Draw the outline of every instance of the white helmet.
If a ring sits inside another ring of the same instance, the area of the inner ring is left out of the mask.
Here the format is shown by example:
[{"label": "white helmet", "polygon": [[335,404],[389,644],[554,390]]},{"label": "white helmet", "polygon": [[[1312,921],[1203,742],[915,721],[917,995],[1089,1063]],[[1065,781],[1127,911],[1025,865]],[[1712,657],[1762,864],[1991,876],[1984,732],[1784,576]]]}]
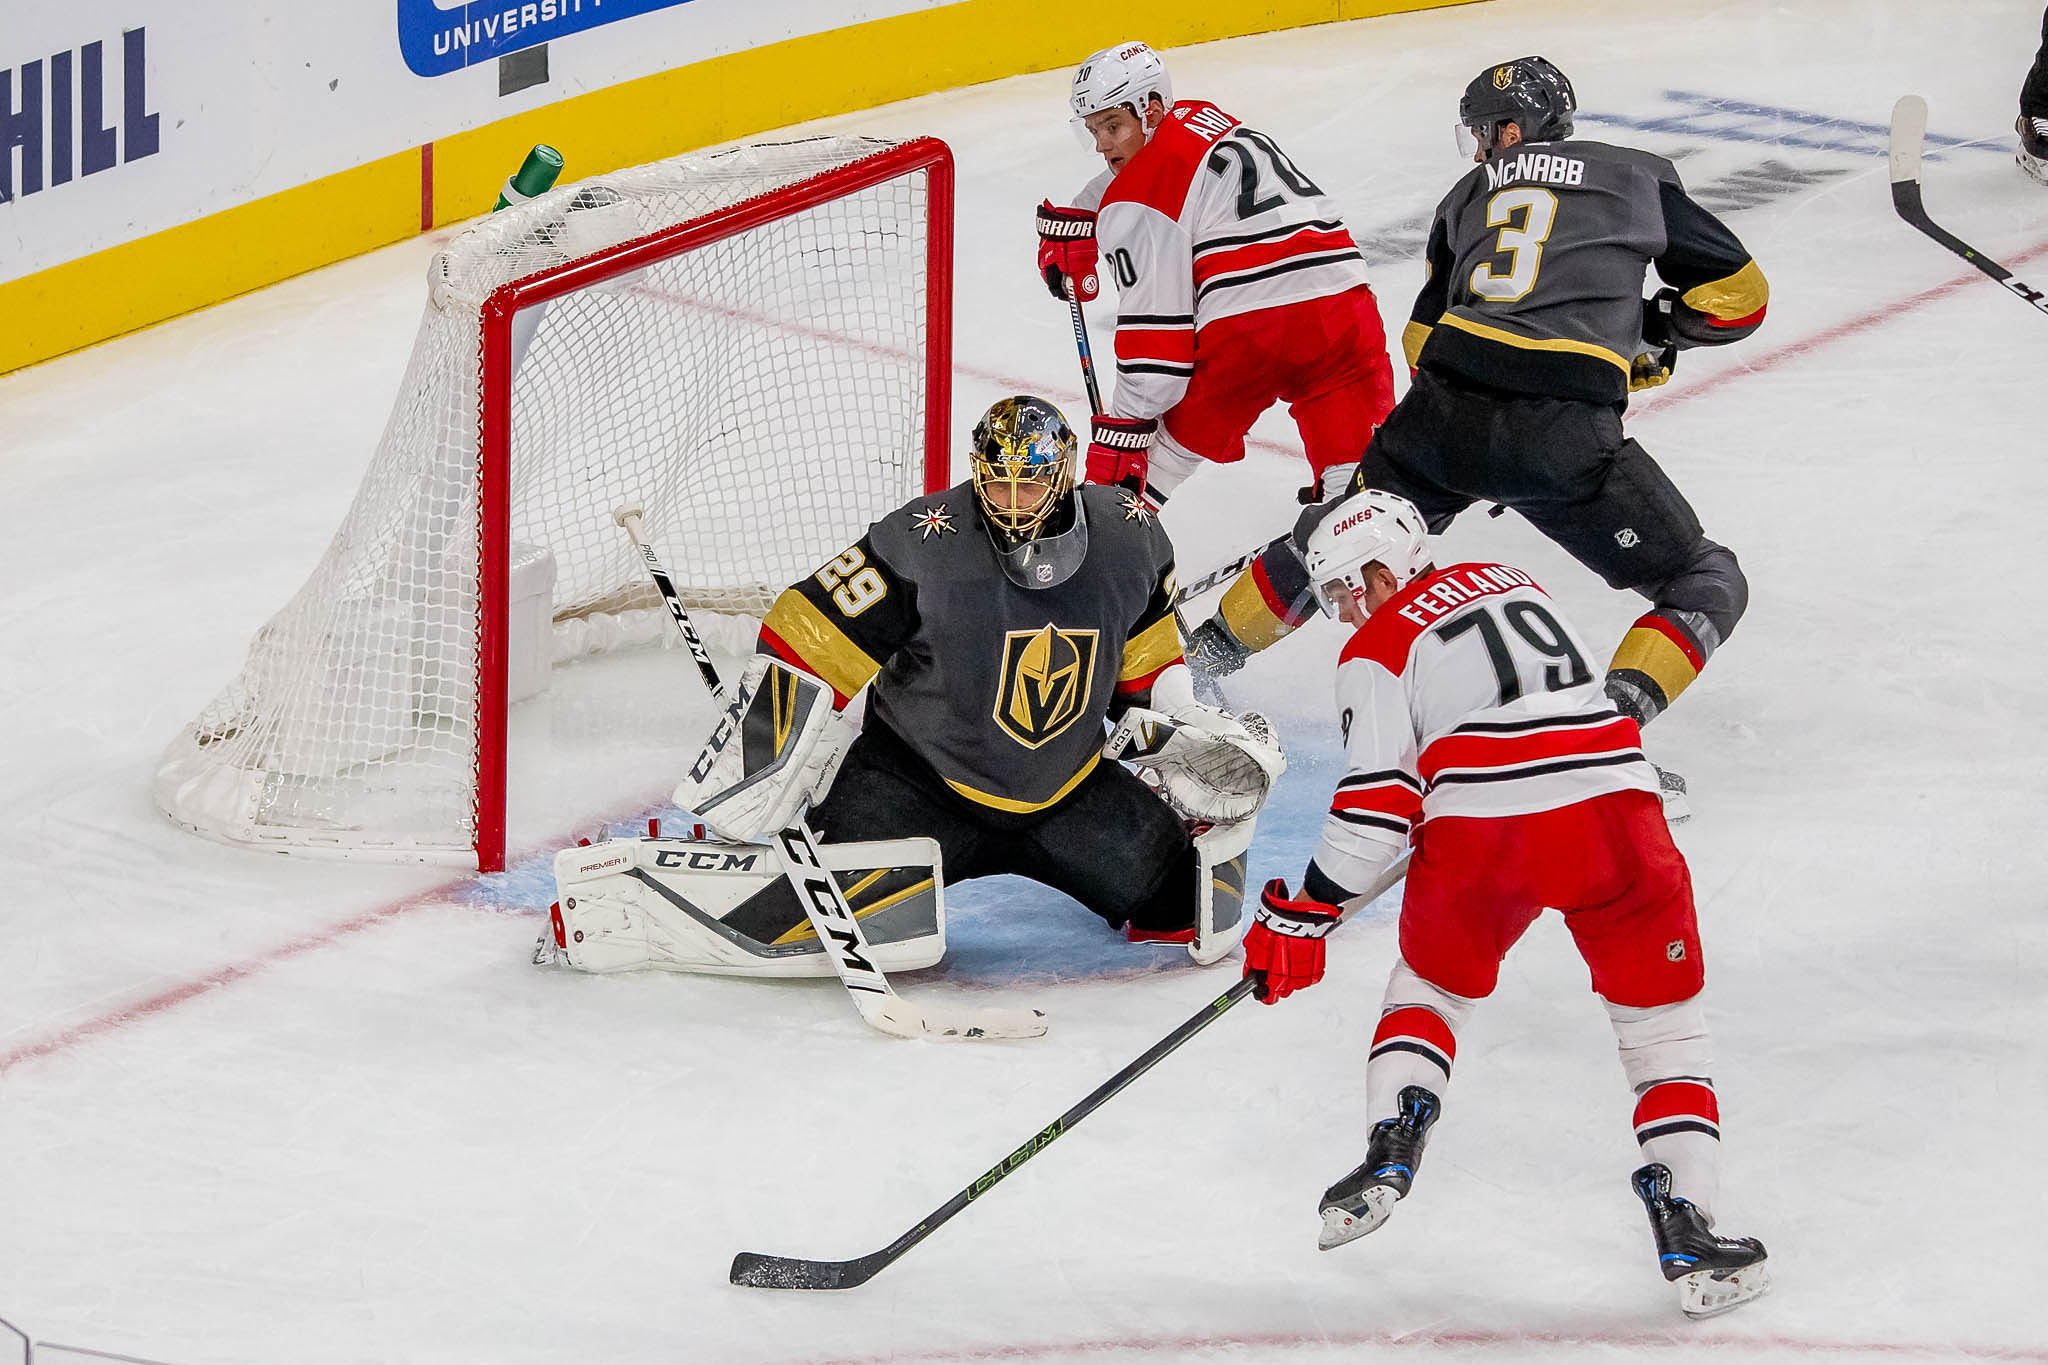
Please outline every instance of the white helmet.
[{"label": "white helmet", "polygon": [[1169,111],[1174,104],[1170,77],[1159,54],[1143,42],[1129,41],[1093,53],[1076,69],[1070,92],[1070,108],[1077,124],[1091,115],[1120,105],[1127,106],[1142,118],[1151,96],[1156,94]]},{"label": "white helmet", "polygon": [[1426,522],[1414,504],[1399,495],[1377,489],[1364,489],[1340,501],[1309,536],[1304,560],[1318,604],[1327,616],[1337,617],[1339,601],[1362,599],[1366,586],[1363,568],[1376,560],[1391,572],[1400,586],[1412,581],[1431,562]]}]

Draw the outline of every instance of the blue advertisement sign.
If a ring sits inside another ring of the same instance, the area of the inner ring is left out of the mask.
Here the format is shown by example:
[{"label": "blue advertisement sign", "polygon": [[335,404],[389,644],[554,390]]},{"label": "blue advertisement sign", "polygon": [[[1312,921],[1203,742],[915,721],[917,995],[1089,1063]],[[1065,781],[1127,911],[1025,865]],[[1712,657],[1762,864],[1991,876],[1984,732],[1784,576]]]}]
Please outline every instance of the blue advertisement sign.
[{"label": "blue advertisement sign", "polygon": [[397,0],[398,29],[403,57],[409,69],[421,77],[438,76],[554,40],[573,33],[689,2],[685,0],[453,0]]}]

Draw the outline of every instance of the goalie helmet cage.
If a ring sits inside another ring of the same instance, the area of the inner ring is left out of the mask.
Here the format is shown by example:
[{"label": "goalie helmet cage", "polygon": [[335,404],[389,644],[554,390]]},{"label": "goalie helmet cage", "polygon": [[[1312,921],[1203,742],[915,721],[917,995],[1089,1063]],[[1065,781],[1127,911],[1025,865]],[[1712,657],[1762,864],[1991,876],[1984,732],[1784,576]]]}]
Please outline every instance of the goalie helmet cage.
[{"label": "goalie helmet cage", "polygon": [[394,409],[352,507],[312,577],[255,637],[241,673],[170,746],[156,776],[157,802],[175,822],[214,838],[274,850],[505,865],[508,671],[524,623],[538,619],[540,668],[564,622],[659,607],[612,509],[641,502],[647,536],[667,549],[683,600],[700,609],[761,613],[779,590],[815,568],[908,498],[947,486],[951,359],[953,161],[944,142],[831,137],[680,157],[567,185],[471,224],[433,259],[427,308]]}]

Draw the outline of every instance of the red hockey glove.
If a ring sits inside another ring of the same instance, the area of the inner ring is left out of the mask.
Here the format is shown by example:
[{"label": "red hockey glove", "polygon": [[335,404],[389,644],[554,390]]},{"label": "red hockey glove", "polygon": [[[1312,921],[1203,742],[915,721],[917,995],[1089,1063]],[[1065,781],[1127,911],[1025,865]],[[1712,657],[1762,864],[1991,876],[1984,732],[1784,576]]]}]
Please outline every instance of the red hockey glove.
[{"label": "red hockey glove", "polygon": [[1036,224],[1039,236],[1038,267],[1052,296],[1063,302],[1068,298],[1068,280],[1075,282],[1081,302],[1093,301],[1099,294],[1097,271],[1098,256],[1095,235],[1096,214],[1083,209],[1053,206],[1048,199],[1037,208]]},{"label": "red hockey glove", "polygon": [[1158,419],[1097,416],[1092,419],[1091,440],[1085,459],[1087,482],[1102,484],[1119,484],[1142,495],[1148,468],[1148,453],[1158,426]]},{"label": "red hockey glove", "polygon": [[1254,923],[1244,937],[1245,975],[1262,974],[1263,980],[1254,992],[1261,1001],[1269,1004],[1321,980],[1324,974],[1326,950],[1324,939],[1340,920],[1339,908],[1318,901],[1292,898],[1284,880],[1274,879],[1265,885]]}]

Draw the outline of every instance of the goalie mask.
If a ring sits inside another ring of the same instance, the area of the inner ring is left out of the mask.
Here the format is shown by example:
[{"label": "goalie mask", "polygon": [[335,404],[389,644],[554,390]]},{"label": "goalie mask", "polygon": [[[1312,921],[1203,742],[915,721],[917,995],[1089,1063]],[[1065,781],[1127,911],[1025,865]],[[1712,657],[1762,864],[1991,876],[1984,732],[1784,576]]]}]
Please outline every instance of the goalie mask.
[{"label": "goalie mask", "polygon": [[1058,408],[1043,399],[1022,395],[998,401],[973,428],[971,454],[974,490],[983,522],[1007,577],[1025,588],[1043,589],[1065,582],[1079,567],[1088,549],[1085,512],[1073,491],[1077,440]]},{"label": "goalie mask", "polygon": [[1340,601],[1362,601],[1366,591],[1366,566],[1376,562],[1387,568],[1401,586],[1417,577],[1431,562],[1426,523],[1416,506],[1399,495],[1377,489],[1365,489],[1339,503],[1311,534],[1303,558],[1318,605],[1326,615],[1338,618]]},{"label": "goalie mask", "polygon": [[1573,136],[1576,95],[1566,75],[1544,57],[1529,56],[1487,68],[1469,83],[1460,101],[1458,139],[1461,154],[1469,159],[1481,148],[1493,152],[1500,124],[1514,122],[1525,142],[1551,142]]}]

